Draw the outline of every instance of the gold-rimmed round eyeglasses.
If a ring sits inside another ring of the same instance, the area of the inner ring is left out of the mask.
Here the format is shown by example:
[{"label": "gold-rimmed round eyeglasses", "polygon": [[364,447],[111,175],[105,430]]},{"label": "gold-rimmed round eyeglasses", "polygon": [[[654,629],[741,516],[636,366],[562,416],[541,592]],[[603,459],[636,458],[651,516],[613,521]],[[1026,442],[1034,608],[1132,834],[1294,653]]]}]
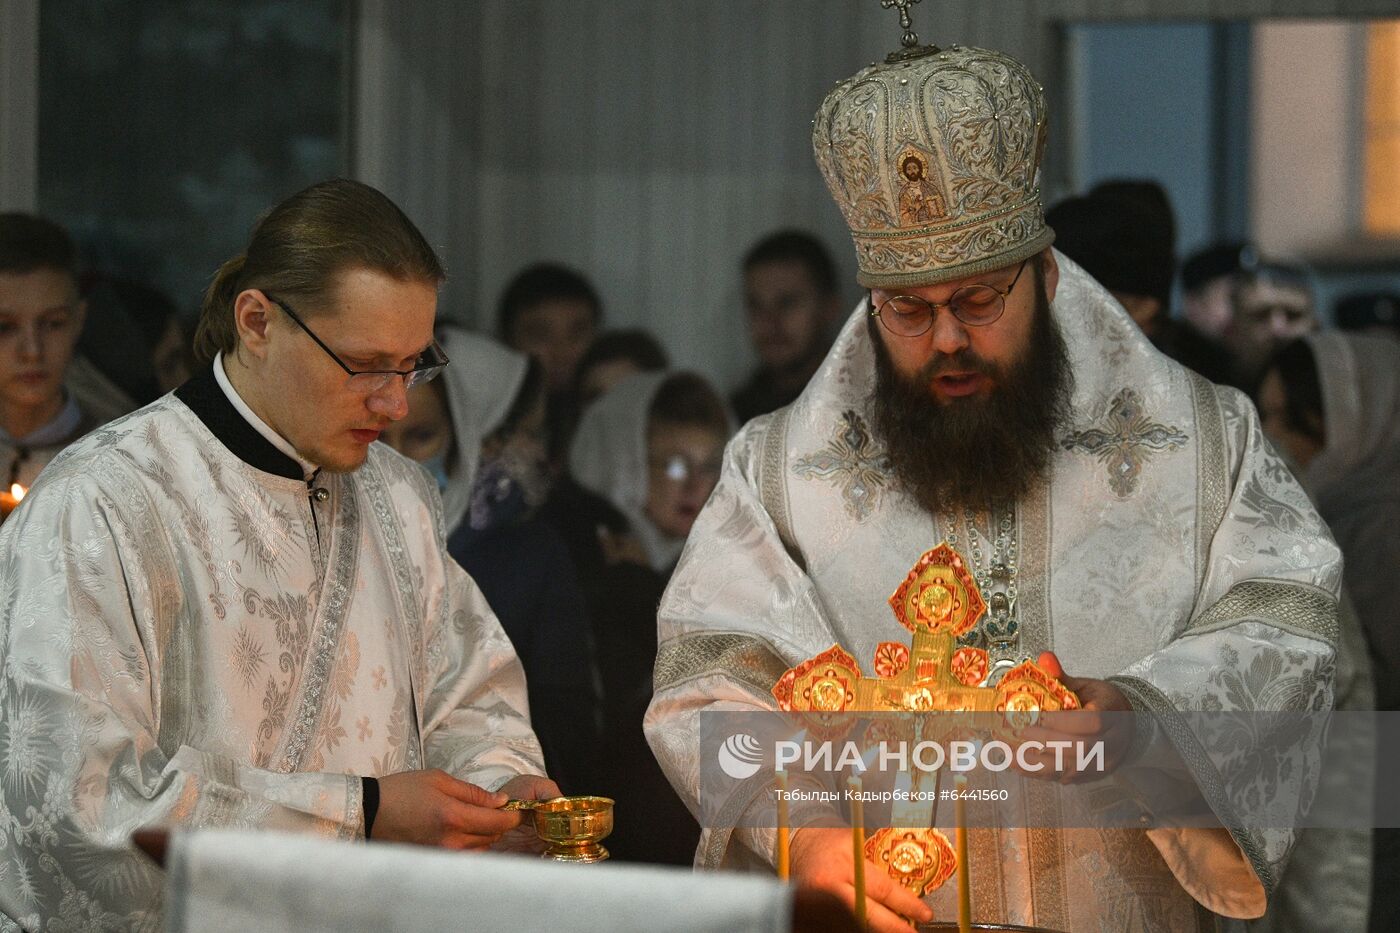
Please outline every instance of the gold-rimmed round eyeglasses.
[{"label": "gold-rimmed round eyeglasses", "polygon": [[986,326],[1001,318],[1005,308],[1005,301],[1019,280],[1029,259],[1022,262],[1010,284],[1003,290],[987,284],[975,284],[962,286],[952,293],[947,302],[935,303],[914,295],[894,295],[875,308],[872,294],[870,314],[880,319],[882,325],[893,334],[905,337],[917,337],[927,332],[932,326],[936,309],[947,307],[959,321],[969,326]]}]

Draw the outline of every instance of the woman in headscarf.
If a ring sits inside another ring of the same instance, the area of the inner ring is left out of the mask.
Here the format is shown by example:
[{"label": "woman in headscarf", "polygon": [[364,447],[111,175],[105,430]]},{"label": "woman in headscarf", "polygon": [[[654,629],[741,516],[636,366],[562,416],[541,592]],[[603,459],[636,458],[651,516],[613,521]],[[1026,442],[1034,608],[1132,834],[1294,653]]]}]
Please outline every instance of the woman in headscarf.
[{"label": "woman in headscarf", "polygon": [[[1400,343],[1383,338],[1330,331],[1310,334],[1282,349],[1268,364],[1257,395],[1263,428],[1299,467],[1301,479],[1343,551],[1345,586],[1367,640],[1374,679],[1375,709],[1400,710]],[[1379,828],[1374,834],[1370,930],[1392,930],[1400,926],[1400,891],[1392,884],[1400,859],[1400,832]]]},{"label": "woman in headscarf", "polygon": [[630,537],[598,529],[610,556],[606,575],[613,598],[594,620],[602,678],[611,794],[618,799],[618,810],[650,815],[646,824],[620,820],[609,848],[622,858],[690,865],[698,838],[698,826],[672,790],[645,742],[641,723],[651,696],[656,647],[656,606],[692,525],[716,484],[724,446],[733,428],[722,398],[702,377],[689,373],[642,372],[622,380],[598,398],[584,412],[570,451],[571,472],[579,485],[606,498],[627,520]]},{"label": "woman in headscarf", "polygon": [[1259,405],[1263,427],[1301,469],[1301,479],[1332,531],[1344,555],[1346,586],[1368,637],[1374,668],[1378,709],[1400,710],[1400,343],[1382,338],[1331,331],[1310,334],[1276,355],[1260,384]]},{"label": "woman in headscarf", "polygon": [[544,440],[545,388],[542,370],[527,357],[482,336],[446,326],[438,331],[439,342],[452,362],[441,378],[416,388],[409,394],[409,415],[383,432],[384,442],[423,465],[436,478],[442,495],[448,551],[476,581],[513,643],[526,673],[532,722],[543,747],[550,772],[568,793],[594,793],[601,721],[591,630],[572,559],[559,533],[534,515],[548,488]]}]

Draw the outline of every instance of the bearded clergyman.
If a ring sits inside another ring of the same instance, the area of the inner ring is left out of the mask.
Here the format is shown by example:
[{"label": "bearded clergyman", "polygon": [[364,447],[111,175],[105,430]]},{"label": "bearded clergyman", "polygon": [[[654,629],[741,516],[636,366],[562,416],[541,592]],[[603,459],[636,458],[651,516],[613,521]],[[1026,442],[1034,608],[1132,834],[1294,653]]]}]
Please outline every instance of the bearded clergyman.
[{"label": "bearded clergyman", "polygon": [[520,813],[501,810],[508,797],[556,797],[528,718],[524,675],[516,654],[478,588],[445,552],[441,501],[427,472],[375,440],[383,428],[407,414],[407,391],[450,363],[432,337],[442,266],[418,229],[382,192],[339,178],[313,186],[278,204],[256,225],[246,251],[223,265],[208,290],[196,342],[209,366],[175,392],[71,445],[47,467],[0,534],[0,930],[161,930],[161,873],[129,844],[132,830],[149,826],[257,828],[461,849],[490,847],[521,823]]},{"label": "bearded clergyman", "polygon": [[[813,140],[817,162],[854,240],[859,281],[869,290],[798,401],[749,423],[729,446],[719,486],[699,518],[660,607],[656,690],[646,723],[650,743],[677,790],[699,811],[699,729],[705,711],[775,709],[770,689],[785,670],[837,643],[858,659],[905,635],[885,603],[923,552],[945,540],[962,555],[989,606],[968,642],[987,650],[994,671],[1037,657],[1092,710],[1134,712],[1163,723],[1196,711],[1325,710],[1332,707],[1340,565],[1338,551],[1302,490],[1265,440],[1255,411],[1241,393],[1213,385],[1157,352],[1105,289],[1053,249],[1037,183],[1047,130],[1043,91],[1021,63],[995,51],[912,46],[836,85],[815,115]],[[1288,828],[1260,830],[1226,817],[1224,804],[1281,778],[1275,773],[1223,776],[1209,762],[1180,754],[1183,777],[1215,810],[1221,824],[1196,828],[992,828],[971,830],[972,919],[1066,930],[1213,930],[1216,917],[1251,918],[1264,913],[1297,834]],[[821,805],[792,810],[791,877],[853,899],[850,831],[828,826]],[[773,864],[775,832],[751,819],[706,827],[696,858],[701,866]],[[872,929],[907,930],[903,918],[951,917],[951,885],[921,900],[867,864]],[[902,166],[915,154],[946,211],[932,216],[901,210]],[[1060,784],[1030,781],[1042,808],[1055,806]]]}]

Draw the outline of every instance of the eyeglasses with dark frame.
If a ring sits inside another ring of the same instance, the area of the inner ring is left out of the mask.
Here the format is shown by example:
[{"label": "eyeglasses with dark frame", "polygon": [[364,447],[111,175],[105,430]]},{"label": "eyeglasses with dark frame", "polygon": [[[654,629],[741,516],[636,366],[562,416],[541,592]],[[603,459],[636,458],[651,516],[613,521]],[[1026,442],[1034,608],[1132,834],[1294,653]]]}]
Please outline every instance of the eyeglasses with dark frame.
[{"label": "eyeglasses with dark frame", "polygon": [[873,293],[871,315],[879,318],[881,322],[891,333],[905,337],[917,337],[927,332],[932,326],[935,311],[946,306],[958,320],[969,326],[986,326],[1001,318],[1005,308],[1005,299],[1013,290],[1030,259],[1022,261],[1010,284],[1003,290],[987,284],[965,285],[954,291],[947,302],[934,303],[913,295],[895,295],[873,309]]},{"label": "eyeglasses with dark frame", "polygon": [[382,390],[396,376],[403,378],[406,390],[426,383],[438,375],[450,361],[435,339],[420,355],[414,367],[407,371],[393,370],[356,370],[347,365],[335,352],[312,331],[289,305],[265,291],[264,296],[275,304],[333,360],[343,370],[349,375],[349,383],[351,387],[366,394],[372,394]]}]

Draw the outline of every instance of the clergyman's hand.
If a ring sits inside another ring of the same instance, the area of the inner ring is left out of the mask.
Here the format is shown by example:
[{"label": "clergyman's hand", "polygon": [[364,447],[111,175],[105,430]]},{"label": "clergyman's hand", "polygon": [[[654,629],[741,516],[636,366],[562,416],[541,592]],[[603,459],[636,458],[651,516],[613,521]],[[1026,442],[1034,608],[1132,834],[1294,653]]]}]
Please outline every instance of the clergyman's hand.
[{"label": "clergyman's hand", "polygon": [[[795,831],[791,838],[791,878],[796,885],[821,889],[833,894],[849,907],[853,907],[855,899],[853,837],[850,828],[823,826],[806,826]],[[924,923],[932,919],[933,911],[911,892],[893,880],[884,869],[866,860],[865,869],[868,928],[876,933],[915,933],[905,917]]]},{"label": "clergyman's hand", "polygon": [[[506,782],[499,790],[511,798],[527,800],[546,800],[561,796],[561,790],[555,782],[546,777],[535,775],[519,775]],[[501,852],[538,854],[544,851],[545,845],[536,832],[533,813],[525,810],[523,822],[518,828],[504,835],[493,847],[494,851]]]},{"label": "clergyman's hand", "polygon": [[524,774],[512,778],[499,788],[500,792],[505,794],[508,798],[528,800],[545,800],[562,796],[561,790],[555,782],[544,776]]},{"label": "clergyman's hand", "polygon": [[496,842],[502,835],[520,824],[522,813],[498,809],[507,801],[507,793],[487,791],[481,787],[456,779],[442,770],[402,772],[379,778],[380,801],[373,828],[373,840],[403,842],[454,849],[484,849]]},{"label": "clergyman's hand", "polygon": [[1078,753],[1073,751],[1063,755],[1063,769],[1055,770],[1055,754],[1049,750],[1025,755],[1028,761],[1042,763],[1042,771],[1024,771],[1031,776],[1067,784],[1097,780],[1114,771],[1123,761],[1131,745],[1133,737],[1132,717],[1124,714],[1132,712],[1132,707],[1120,690],[1108,681],[1067,676],[1055,653],[1046,651],[1040,654],[1037,663],[1045,671],[1058,679],[1078,697],[1082,710],[1045,713],[1037,724],[1024,730],[1020,736],[1023,741],[1051,742],[1055,741],[1091,745],[1099,740],[1104,743],[1103,770],[1092,768],[1082,771],[1077,768]]}]

